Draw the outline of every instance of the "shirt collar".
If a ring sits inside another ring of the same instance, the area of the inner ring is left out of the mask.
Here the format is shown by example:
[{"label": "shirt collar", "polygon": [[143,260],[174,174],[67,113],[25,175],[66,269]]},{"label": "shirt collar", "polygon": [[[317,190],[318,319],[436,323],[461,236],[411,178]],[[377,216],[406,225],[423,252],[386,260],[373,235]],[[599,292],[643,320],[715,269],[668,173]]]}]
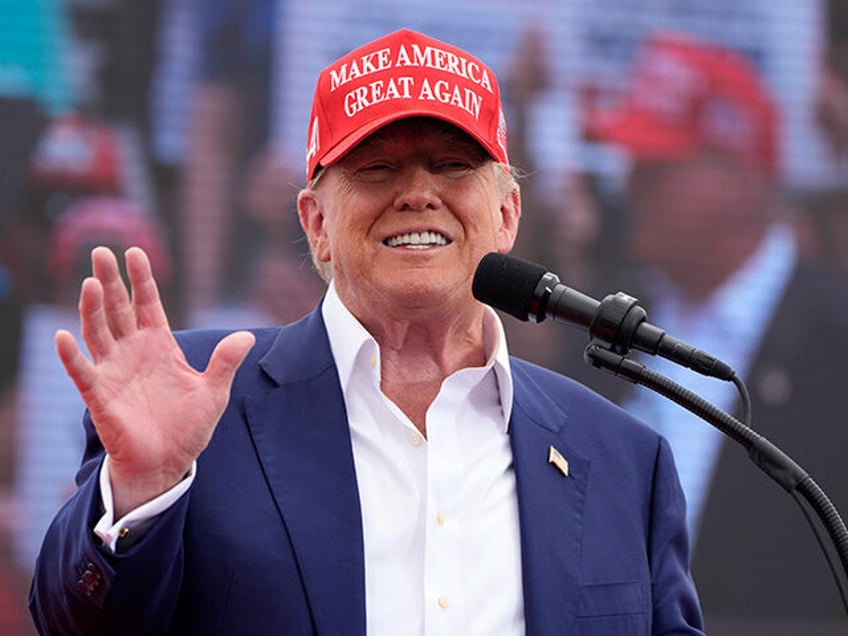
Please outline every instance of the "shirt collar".
[{"label": "shirt collar", "polygon": [[[321,309],[345,400],[353,374],[372,373],[375,381],[379,386],[380,370],[380,355],[378,343],[341,301],[332,281],[326,293]],[[513,386],[506,340],[502,322],[494,310],[488,306],[484,306],[483,323],[483,336],[486,358],[485,370],[494,370],[504,419],[504,430],[508,432],[508,425],[511,414],[513,398]]]}]

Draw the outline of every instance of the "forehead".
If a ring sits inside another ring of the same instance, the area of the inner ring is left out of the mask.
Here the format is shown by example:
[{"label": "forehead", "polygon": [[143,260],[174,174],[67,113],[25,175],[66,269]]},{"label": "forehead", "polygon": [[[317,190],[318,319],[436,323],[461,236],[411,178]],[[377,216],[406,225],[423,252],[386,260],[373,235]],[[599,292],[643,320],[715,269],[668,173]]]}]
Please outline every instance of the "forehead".
[{"label": "forehead", "polygon": [[632,179],[639,181],[650,179],[662,179],[675,180],[690,175],[694,177],[705,174],[737,174],[754,168],[734,155],[718,149],[703,148],[687,156],[671,159],[640,160],[635,162],[632,171]]},{"label": "forehead", "polygon": [[393,122],[379,129],[367,137],[350,151],[345,157],[351,157],[369,150],[378,149],[383,149],[398,143],[407,143],[421,145],[446,146],[458,151],[476,156],[481,160],[489,156],[479,143],[459,128],[447,122],[438,119],[426,117],[412,117]]}]

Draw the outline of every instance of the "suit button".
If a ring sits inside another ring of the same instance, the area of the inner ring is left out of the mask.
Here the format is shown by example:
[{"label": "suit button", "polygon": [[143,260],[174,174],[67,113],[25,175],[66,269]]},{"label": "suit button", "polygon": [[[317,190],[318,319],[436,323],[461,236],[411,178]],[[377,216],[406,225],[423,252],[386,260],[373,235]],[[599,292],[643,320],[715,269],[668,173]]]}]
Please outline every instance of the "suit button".
[{"label": "suit button", "polygon": [[89,562],[87,565],[85,570],[80,577],[77,582],[78,587],[88,596],[92,596],[92,595],[102,583],[102,576],[98,568],[93,563]]}]

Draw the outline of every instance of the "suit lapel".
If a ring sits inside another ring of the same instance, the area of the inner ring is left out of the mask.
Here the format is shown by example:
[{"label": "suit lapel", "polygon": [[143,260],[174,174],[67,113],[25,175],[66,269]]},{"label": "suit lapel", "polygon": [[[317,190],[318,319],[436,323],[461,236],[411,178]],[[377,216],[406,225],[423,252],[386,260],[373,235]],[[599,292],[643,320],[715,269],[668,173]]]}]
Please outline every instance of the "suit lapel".
[{"label": "suit lapel", "polygon": [[246,404],[248,422],[258,455],[284,524],[292,540],[318,633],[365,634],[365,581],[361,514],[351,445],[343,398],[320,314],[317,310],[299,324],[283,330],[259,365],[276,383],[271,389],[249,398]]},{"label": "suit lapel", "polygon": [[[590,462],[567,443],[564,433],[567,416],[553,403],[545,399],[523,370],[514,368],[515,396],[510,432],[517,486],[520,522],[526,633],[537,635],[570,633],[579,601],[584,502],[587,490]],[[553,463],[548,462],[551,445],[568,461],[568,477]]]}]

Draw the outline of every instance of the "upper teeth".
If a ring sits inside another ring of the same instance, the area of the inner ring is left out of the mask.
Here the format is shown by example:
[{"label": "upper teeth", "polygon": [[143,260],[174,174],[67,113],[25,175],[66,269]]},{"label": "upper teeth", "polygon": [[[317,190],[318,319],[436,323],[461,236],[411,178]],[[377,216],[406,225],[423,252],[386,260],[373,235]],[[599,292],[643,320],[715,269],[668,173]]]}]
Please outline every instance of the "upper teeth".
[{"label": "upper teeth", "polygon": [[446,237],[436,232],[413,232],[392,237],[386,240],[386,244],[391,247],[401,246],[424,247],[431,245],[446,245],[448,241]]}]

